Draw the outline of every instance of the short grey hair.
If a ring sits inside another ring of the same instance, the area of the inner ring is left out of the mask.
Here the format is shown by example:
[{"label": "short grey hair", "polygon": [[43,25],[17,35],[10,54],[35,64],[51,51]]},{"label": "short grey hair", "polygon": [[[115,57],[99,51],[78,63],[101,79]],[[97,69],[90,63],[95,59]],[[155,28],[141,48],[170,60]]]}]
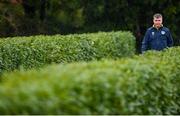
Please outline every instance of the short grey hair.
[{"label": "short grey hair", "polygon": [[153,15],[153,18],[163,18],[162,14],[158,13],[157,13]]}]

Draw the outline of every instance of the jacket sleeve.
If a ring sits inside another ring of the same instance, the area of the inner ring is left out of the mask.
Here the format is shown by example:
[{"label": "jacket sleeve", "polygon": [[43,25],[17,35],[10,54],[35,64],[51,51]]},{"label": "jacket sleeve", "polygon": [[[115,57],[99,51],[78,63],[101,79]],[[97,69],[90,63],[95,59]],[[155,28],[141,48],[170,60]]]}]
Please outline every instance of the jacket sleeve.
[{"label": "jacket sleeve", "polygon": [[142,44],[141,51],[143,54],[146,50],[147,52],[149,41],[149,31],[147,30],[143,39]]},{"label": "jacket sleeve", "polygon": [[168,47],[172,47],[173,45],[173,39],[171,34],[169,30],[168,33],[167,45]]}]

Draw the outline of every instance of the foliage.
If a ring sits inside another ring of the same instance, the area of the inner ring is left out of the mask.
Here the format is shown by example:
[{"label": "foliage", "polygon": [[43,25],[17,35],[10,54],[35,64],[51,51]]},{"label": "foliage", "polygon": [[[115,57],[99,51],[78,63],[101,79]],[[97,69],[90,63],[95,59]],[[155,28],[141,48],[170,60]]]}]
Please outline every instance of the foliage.
[{"label": "foliage", "polygon": [[[100,31],[123,30],[128,30],[133,32],[137,39],[137,45],[138,49],[141,46],[140,43],[147,28],[152,25],[152,15],[158,12],[162,13],[164,17],[164,25],[171,29],[175,41],[175,45],[179,45],[180,41],[179,36],[180,38],[178,27],[180,20],[180,11],[179,9],[180,5],[180,1],[172,0],[148,0],[144,1],[140,0],[82,0],[38,0],[21,0],[25,2],[23,2],[20,4],[0,3],[0,12],[2,12],[0,16],[0,36],[8,36],[40,34],[54,34],[59,33],[63,34],[74,33],[95,32]],[[10,18],[6,16],[7,12],[11,16],[14,16]],[[45,2],[43,7],[41,1]],[[7,21],[11,18],[11,22]]]},{"label": "foliage", "polygon": [[140,56],[134,56],[134,58],[126,58],[114,61],[115,60],[94,61],[90,62],[72,63],[71,64],[50,66],[39,70],[19,71],[9,74],[5,74],[0,84],[0,110],[1,114],[147,114],[160,114],[180,114],[180,91],[179,87],[180,79],[180,59],[179,61],[180,53],[180,48],[172,48],[161,52],[148,52]]},{"label": "foliage", "polygon": [[34,67],[40,67],[47,64],[56,63],[64,63],[76,61],[83,61],[98,60],[104,58],[111,59],[115,59],[123,57],[131,56],[135,54],[135,39],[133,35],[129,32],[122,32],[108,32],[107,33],[103,32],[88,34],[77,34],[64,36],[60,35],[48,36],[41,36],[21,37],[7,38],[0,41],[0,72],[5,71],[10,71],[16,69],[22,68],[26,69]]}]

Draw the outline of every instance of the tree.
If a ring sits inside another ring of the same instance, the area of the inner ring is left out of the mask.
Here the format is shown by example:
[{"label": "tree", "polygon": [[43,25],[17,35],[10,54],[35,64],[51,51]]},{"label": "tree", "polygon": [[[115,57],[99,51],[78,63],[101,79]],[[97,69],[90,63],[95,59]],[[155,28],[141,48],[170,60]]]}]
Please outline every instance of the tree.
[{"label": "tree", "polygon": [[180,44],[180,40],[178,39],[180,35],[178,27],[180,20],[180,1],[174,0],[144,0],[146,1],[138,0],[0,0],[0,27],[2,31],[0,33],[7,29],[6,33],[2,34],[2,36],[11,34],[18,35],[23,35],[40,34],[44,33],[47,34],[62,33],[60,34],[76,33],[93,32],[100,31],[123,30],[129,30],[133,32],[137,39],[137,48],[140,48],[142,39],[146,29],[152,25],[152,18],[153,14],[158,12],[163,14],[164,18],[164,25],[170,28],[172,32],[175,39],[175,44],[178,45]]}]

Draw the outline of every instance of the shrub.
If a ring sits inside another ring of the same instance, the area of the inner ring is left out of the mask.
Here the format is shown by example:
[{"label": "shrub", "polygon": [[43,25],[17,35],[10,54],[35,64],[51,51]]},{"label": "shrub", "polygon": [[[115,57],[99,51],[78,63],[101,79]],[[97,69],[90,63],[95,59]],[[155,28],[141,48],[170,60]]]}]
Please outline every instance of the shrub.
[{"label": "shrub", "polygon": [[4,70],[9,71],[23,67],[25,69],[40,67],[46,64],[57,63],[61,63],[77,61],[83,61],[98,60],[103,58],[114,59],[130,56],[134,55],[135,51],[135,39],[131,33],[127,32],[106,32],[108,33],[98,32],[100,33],[88,34],[77,34],[64,36],[60,35],[48,36],[39,36],[23,37],[19,37],[11,38],[3,40],[0,41],[0,65],[1,65],[0,69],[0,73]]},{"label": "shrub", "polygon": [[86,62],[56,65],[37,70],[23,71],[19,71],[9,74],[4,74],[4,75],[0,84],[0,112],[3,114],[180,114],[180,88],[179,90],[180,83],[180,59],[179,61],[180,53],[180,48],[173,48],[160,52],[148,52],[141,56],[134,56],[134,58],[130,58],[117,60],[110,60],[94,61],[87,63]]}]

